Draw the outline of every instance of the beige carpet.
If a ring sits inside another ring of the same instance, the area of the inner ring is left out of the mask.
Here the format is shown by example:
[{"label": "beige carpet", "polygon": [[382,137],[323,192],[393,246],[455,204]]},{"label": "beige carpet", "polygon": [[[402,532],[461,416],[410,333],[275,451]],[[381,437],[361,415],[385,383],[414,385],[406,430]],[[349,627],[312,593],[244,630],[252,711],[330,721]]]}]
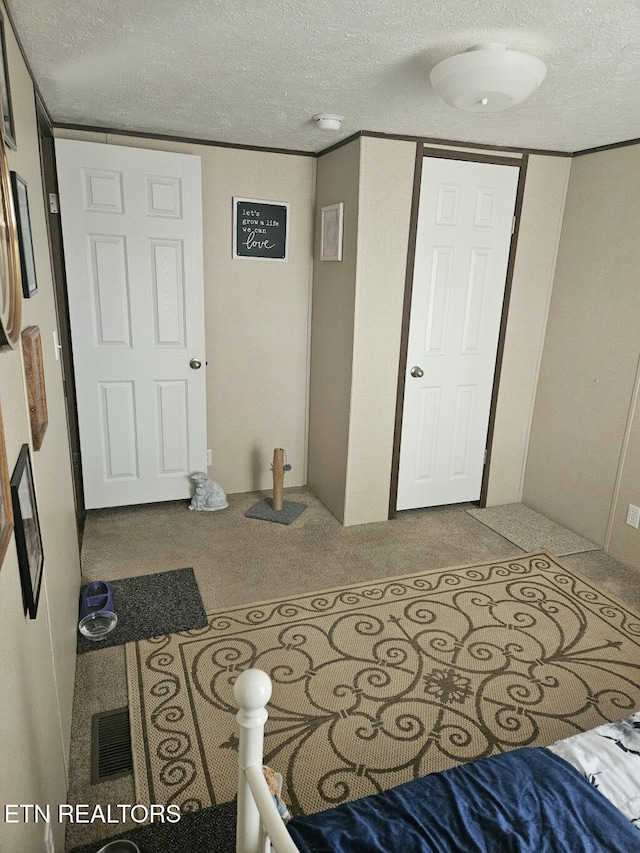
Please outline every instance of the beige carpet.
[{"label": "beige carpet", "polygon": [[467,512],[479,521],[522,549],[528,551],[543,548],[557,557],[599,549],[597,545],[550,520],[522,503],[514,503],[500,506],[481,508],[468,508]]},{"label": "beige carpet", "polygon": [[210,613],[209,628],[126,645],[127,673],[136,767],[136,802],[177,803],[187,810],[231,800],[235,796],[236,724],[232,686],[240,671],[253,665],[272,674],[274,689],[265,739],[265,759],[285,776],[284,795],[295,811],[313,812],[464,761],[525,745],[542,745],[623,715],[640,706],[640,619],[611,597],[543,552],[478,565],[430,571]]}]

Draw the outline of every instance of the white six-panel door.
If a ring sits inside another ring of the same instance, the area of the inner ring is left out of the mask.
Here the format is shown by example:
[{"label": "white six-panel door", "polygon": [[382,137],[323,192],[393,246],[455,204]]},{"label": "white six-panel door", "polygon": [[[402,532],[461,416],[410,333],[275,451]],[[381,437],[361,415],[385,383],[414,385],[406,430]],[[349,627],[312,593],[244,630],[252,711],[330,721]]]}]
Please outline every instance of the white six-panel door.
[{"label": "white six-panel door", "polygon": [[400,510],[472,501],[480,497],[494,377],[519,172],[518,166],[424,157],[422,169],[404,395],[396,508]]},{"label": "white six-panel door", "polygon": [[206,419],[201,178],[200,157],[70,140],[56,140],[56,154],[77,399],[85,504],[88,509],[186,498],[192,496],[191,472],[206,469]]}]

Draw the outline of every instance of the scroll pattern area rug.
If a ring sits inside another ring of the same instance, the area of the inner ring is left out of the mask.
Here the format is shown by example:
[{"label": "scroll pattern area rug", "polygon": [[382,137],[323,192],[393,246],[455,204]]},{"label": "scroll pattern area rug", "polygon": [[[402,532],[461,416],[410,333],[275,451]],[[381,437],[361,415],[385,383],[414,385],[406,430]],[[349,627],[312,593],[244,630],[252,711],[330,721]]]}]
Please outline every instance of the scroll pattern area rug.
[{"label": "scroll pattern area rug", "polygon": [[640,619],[611,597],[560,564],[545,551],[493,563],[432,571],[209,614],[209,627],[126,645],[137,802],[178,803],[184,811],[227,802],[235,798],[237,741],[233,684],[241,670],[254,666],[269,672],[274,684],[265,736],[265,761],[285,776],[284,797],[295,813],[317,811],[459,763],[527,745],[544,745],[609,720],[620,718],[640,706]]}]

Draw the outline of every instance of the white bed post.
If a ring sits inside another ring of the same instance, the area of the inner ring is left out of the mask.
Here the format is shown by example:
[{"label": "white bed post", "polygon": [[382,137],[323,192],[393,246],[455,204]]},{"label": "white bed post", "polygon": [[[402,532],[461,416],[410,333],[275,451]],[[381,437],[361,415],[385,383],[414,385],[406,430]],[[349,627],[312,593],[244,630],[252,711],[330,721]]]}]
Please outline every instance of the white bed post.
[{"label": "white bed post", "polygon": [[271,698],[272,688],[269,676],[261,670],[249,669],[240,674],[234,686],[234,695],[239,707],[237,718],[239,727],[238,766],[237,833],[236,853],[261,853],[264,848],[260,817],[246,778],[245,769],[252,766],[263,766],[263,752],[264,727],[268,714],[265,707]]}]

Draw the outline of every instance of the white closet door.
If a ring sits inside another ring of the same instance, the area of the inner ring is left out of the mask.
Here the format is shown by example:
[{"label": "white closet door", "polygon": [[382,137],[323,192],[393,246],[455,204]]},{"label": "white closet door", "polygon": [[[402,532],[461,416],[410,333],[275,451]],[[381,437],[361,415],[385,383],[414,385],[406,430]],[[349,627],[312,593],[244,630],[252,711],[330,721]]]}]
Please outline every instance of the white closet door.
[{"label": "white closet door", "polygon": [[111,145],[57,139],[56,154],[77,398],[85,506],[93,508],[190,498],[193,485],[188,476],[196,470],[206,470],[206,403],[202,235],[201,167],[199,157]]},{"label": "white closet door", "polygon": [[423,160],[404,396],[397,498],[397,510],[474,501],[480,497],[497,352],[519,173],[517,166],[427,157]]}]

